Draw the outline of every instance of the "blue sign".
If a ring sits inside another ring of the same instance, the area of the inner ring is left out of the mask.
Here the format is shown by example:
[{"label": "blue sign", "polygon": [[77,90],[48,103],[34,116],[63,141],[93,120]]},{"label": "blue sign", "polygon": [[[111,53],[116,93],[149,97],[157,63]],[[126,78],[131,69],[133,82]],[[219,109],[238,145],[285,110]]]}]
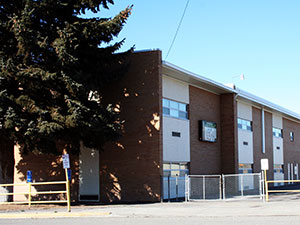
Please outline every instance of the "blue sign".
[{"label": "blue sign", "polygon": [[68,180],[70,181],[72,177],[72,173],[71,169],[69,169],[67,170],[68,174]]},{"label": "blue sign", "polygon": [[33,182],[32,177],[32,171],[28,170],[27,173],[27,181],[28,183],[32,183]]}]

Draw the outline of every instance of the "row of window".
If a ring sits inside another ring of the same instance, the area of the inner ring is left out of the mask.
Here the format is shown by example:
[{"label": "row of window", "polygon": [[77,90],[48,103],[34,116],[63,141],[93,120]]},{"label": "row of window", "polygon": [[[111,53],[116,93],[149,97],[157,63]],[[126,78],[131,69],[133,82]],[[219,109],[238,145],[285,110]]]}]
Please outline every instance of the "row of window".
[{"label": "row of window", "polygon": [[[239,164],[239,174],[245,174],[252,173],[253,171],[253,164],[248,164],[244,163],[246,164]],[[284,168],[282,164],[275,164],[273,170],[274,173],[284,173]]]},{"label": "row of window", "polygon": [[239,164],[239,174],[245,174],[252,173],[253,171],[253,164]]},{"label": "row of window", "polygon": [[239,118],[238,119],[238,128],[244,130],[252,131],[252,123],[251,121]]},{"label": "row of window", "polygon": [[[171,100],[163,98],[163,115],[165,116],[169,116],[175,118],[184,119],[188,119],[188,104],[186,104]],[[253,131],[253,128],[252,121],[247,120],[240,118],[238,118],[238,128],[242,130]],[[282,129],[277,128],[273,127],[272,132],[273,132],[273,136],[279,138],[283,138],[283,133]],[[290,141],[294,141],[294,132],[290,132]]]},{"label": "row of window", "polygon": [[169,177],[167,176],[174,177],[178,176],[181,177],[185,177],[183,176],[188,175],[188,164],[186,163],[164,163],[163,166],[163,173],[164,177]]},{"label": "row of window", "polygon": [[163,98],[163,114],[164,116],[168,116],[181,119],[188,119],[188,105],[183,103],[178,102],[171,100]]},{"label": "row of window", "polygon": [[[242,130],[253,131],[252,125],[252,121],[247,120],[239,118],[238,119],[238,128]],[[273,136],[279,138],[283,138],[283,131],[282,129],[273,127],[272,130]],[[290,141],[294,142],[294,132],[290,132]]]}]

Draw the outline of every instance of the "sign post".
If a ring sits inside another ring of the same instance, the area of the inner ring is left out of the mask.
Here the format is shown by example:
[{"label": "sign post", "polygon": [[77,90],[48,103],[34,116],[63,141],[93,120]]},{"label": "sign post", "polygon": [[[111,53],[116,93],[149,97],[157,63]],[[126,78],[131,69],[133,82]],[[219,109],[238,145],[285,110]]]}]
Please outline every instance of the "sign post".
[{"label": "sign post", "polygon": [[69,172],[70,168],[70,165],[69,154],[64,154],[62,155],[63,165],[64,170],[65,169],[66,180],[67,184],[66,182],[67,199],[68,211],[69,212],[71,211],[70,202],[70,179],[71,173]]},{"label": "sign post", "polygon": [[269,198],[268,195],[268,187],[267,176],[267,172],[266,172],[269,168],[269,163],[267,158],[263,159],[261,159],[261,170],[265,171],[264,172],[265,188],[266,196],[266,200],[267,202]]},{"label": "sign post", "polygon": [[31,204],[31,189],[33,180],[32,177],[32,171],[28,170],[27,173],[27,182],[29,186],[28,185],[29,190],[28,193],[29,191],[28,196],[28,205],[30,208]]}]

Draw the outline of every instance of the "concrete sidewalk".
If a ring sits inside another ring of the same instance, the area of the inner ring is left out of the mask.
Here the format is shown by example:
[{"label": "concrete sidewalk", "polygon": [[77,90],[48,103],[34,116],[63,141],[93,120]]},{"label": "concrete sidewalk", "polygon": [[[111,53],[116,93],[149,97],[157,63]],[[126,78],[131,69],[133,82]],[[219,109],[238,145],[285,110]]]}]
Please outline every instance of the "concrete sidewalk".
[{"label": "concrete sidewalk", "polygon": [[161,203],[145,204],[123,205],[113,205],[73,206],[71,212],[67,213],[67,207],[61,206],[34,206],[30,209],[26,206],[22,206],[18,209],[3,209],[3,204],[0,208],[0,218],[47,218],[70,217],[134,217],[139,217],[143,218],[150,217],[220,217],[263,216],[300,216],[300,200],[279,199],[281,198],[268,202],[264,202],[260,200],[242,201],[208,201],[181,203]]}]

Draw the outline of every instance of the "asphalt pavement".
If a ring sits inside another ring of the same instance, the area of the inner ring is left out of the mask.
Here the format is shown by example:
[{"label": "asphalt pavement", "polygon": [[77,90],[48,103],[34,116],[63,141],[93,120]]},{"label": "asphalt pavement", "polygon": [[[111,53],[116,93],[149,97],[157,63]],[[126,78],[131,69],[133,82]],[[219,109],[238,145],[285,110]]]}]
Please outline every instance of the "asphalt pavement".
[{"label": "asphalt pavement", "polygon": [[[272,195],[269,202],[258,199],[239,199],[224,201],[210,201],[159,203],[145,204],[97,205],[81,205],[73,206],[71,212],[67,212],[67,207],[54,205],[37,206],[33,206],[29,209],[26,205],[18,206],[0,206],[0,224],[35,224],[33,221],[43,221],[43,223],[35,223],[37,224],[51,224],[55,222],[64,223],[63,225],[72,224],[76,221],[82,223],[95,224],[100,221],[105,221],[105,224],[139,224],[143,221],[143,225],[152,224],[170,224],[174,225],[179,224],[219,224],[218,221],[223,221],[221,224],[241,224],[245,225],[250,224],[300,224],[300,194],[290,194],[284,195]],[[50,218],[52,220],[44,220]]]}]

